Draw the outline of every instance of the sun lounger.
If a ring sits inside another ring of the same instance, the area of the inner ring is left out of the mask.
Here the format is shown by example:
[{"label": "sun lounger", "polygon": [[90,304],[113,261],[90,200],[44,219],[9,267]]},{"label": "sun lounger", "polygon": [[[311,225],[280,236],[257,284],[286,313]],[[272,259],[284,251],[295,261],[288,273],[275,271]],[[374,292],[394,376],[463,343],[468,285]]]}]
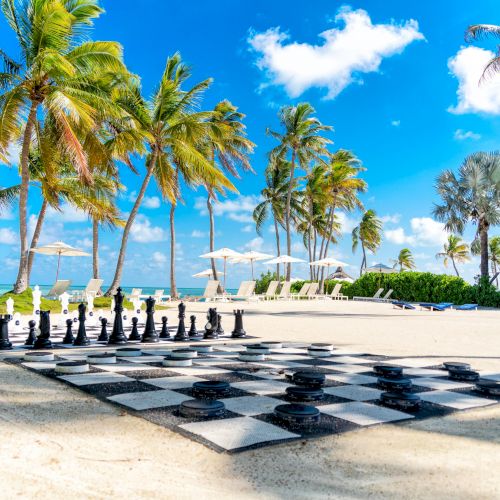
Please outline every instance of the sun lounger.
[{"label": "sun lounger", "polygon": [[355,300],[374,301],[378,300],[384,289],[383,288],[379,288],[373,297],[366,297],[356,296],[352,298]]},{"label": "sun lounger", "polygon": [[293,293],[289,296],[293,299],[298,299],[305,298],[307,297],[307,293],[311,284],[312,283],[304,282],[298,293]]},{"label": "sun lounger", "polygon": [[95,298],[100,294],[101,288],[103,281],[102,279],[96,279],[92,278],[94,279],[90,279],[86,287],[83,291],[75,291],[72,295],[71,300],[72,302],[83,301],[87,301],[87,296],[91,295]]},{"label": "sun lounger", "polygon": [[164,289],[157,289],[154,294],[153,296],[154,300],[155,298],[156,304],[161,304],[168,301],[171,301],[171,295],[167,294],[164,293]]},{"label": "sun lounger", "polygon": [[256,283],[255,281],[243,281],[240,285],[238,291],[235,295],[228,293],[221,295],[216,295],[215,298],[217,300],[222,300],[226,299],[231,300],[250,300],[255,297],[254,294]]},{"label": "sun lounger", "polygon": [[455,307],[456,310],[467,311],[472,310],[476,310],[478,309],[478,305],[476,304],[465,304]]},{"label": "sun lounger", "polygon": [[142,293],[142,289],[137,288],[133,288],[131,292],[128,296],[129,300],[130,300],[135,297],[137,297],[141,298]]},{"label": "sun lounger", "polygon": [[268,287],[267,291],[263,294],[261,294],[255,295],[256,298],[260,300],[262,299],[267,300],[271,300],[277,297],[276,292],[279,285],[279,281],[270,281]]},{"label": "sun lounger", "polygon": [[344,295],[340,291],[342,287],[342,283],[337,283],[332,290],[332,292],[328,295],[326,296],[334,300],[348,300],[348,296]]},{"label": "sun lounger", "polygon": [[438,305],[446,309],[450,308],[452,309],[454,305],[453,303],[439,303]]},{"label": "sun lounger", "polygon": [[390,289],[385,295],[385,296],[378,299],[376,300],[379,302],[390,302],[391,300],[390,298],[393,292],[393,289]]},{"label": "sun lounger", "polygon": [[203,296],[198,300],[208,302],[214,299],[215,295],[216,296],[219,285],[219,281],[217,280],[209,280],[207,283]]},{"label": "sun lounger", "polygon": [[423,309],[431,311],[441,311],[441,312],[446,310],[446,307],[439,304],[433,303],[421,303],[419,304],[421,308],[422,309]]},{"label": "sun lounger", "polygon": [[319,284],[314,282],[312,283],[311,283],[306,295],[307,295],[307,299],[312,300],[310,299],[324,298],[324,296],[321,296],[317,295]]},{"label": "sun lounger", "polygon": [[290,294],[291,282],[287,281],[286,280],[283,284],[279,293],[277,296],[278,299],[288,299],[290,298]]},{"label": "sun lounger", "polygon": [[56,282],[51,289],[47,294],[45,297],[48,299],[58,299],[59,296],[68,290],[71,284],[71,280],[57,280]]},{"label": "sun lounger", "polygon": [[413,305],[407,302],[401,301],[393,301],[392,303],[395,309],[396,308],[401,309],[405,310],[406,309],[413,310],[417,309]]}]

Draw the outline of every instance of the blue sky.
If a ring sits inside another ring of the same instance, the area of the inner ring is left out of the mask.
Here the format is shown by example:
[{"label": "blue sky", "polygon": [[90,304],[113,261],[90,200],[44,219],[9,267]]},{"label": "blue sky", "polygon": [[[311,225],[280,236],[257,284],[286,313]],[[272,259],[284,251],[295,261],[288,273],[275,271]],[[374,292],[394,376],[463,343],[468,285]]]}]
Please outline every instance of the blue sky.
[{"label": "blue sky", "polygon": [[[500,79],[495,77],[482,86],[476,85],[483,66],[495,44],[486,41],[473,47],[464,44],[463,30],[471,23],[500,24],[497,0],[384,1],[360,1],[351,3],[328,1],[192,1],[187,8],[177,2],[154,0],[104,0],[105,14],[96,22],[93,38],[115,40],[123,45],[127,66],[141,76],[145,96],[152,92],[162,72],[167,56],[178,50],[193,69],[192,83],[212,76],[215,80],[202,105],[207,108],[227,97],[245,113],[248,136],[258,145],[251,161],[257,175],[245,174],[236,184],[241,194],[220,201],[216,209],[216,248],[226,246],[239,250],[253,248],[274,254],[274,237],[266,228],[261,239],[256,235],[250,216],[262,186],[267,151],[275,144],[265,133],[266,127],[278,128],[277,112],[280,106],[309,100],[321,121],[334,127],[332,148],[352,149],[368,170],[363,174],[370,187],[363,200],[367,208],[373,208],[384,220],[384,241],[377,255],[369,256],[369,263],[390,261],[404,246],[412,249],[420,271],[449,272],[434,257],[446,236],[441,225],[431,219],[435,177],[445,168],[456,169],[467,154],[479,150],[498,150],[500,102]],[[123,281],[123,285],[168,286],[168,205],[161,201],[153,183],[132,234]],[[203,282],[190,276],[208,266],[197,256],[207,250],[208,221],[204,211],[204,190],[184,191],[184,205],[177,210],[178,256],[178,286],[203,286]],[[52,214],[45,227],[43,243],[59,239],[88,249],[91,242],[90,226],[85,216],[68,209],[62,214]],[[4,263],[0,272],[0,283],[12,283],[15,278],[18,253],[16,209],[0,214],[0,257]],[[344,234],[330,254],[353,265],[346,270],[355,275],[362,256],[351,252],[350,231],[360,216],[355,213],[344,216]],[[112,277],[120,232],[102,232],[101,241],[102,276],[108,283]],[[91,273],[90,258],[66,258],[62,274],[77,284],[86,283]],[[129,212],[140,178],[123,169],[123,181],[128,190],[119,199],[122,212]],[[52,281],[52,258],[38,256],[32,283],[46,283]],[[15,56],[15,41],[2,18],[0,22],[0,47]],[[244,264],[231,266],[227,284],[234,286],[250,272]],[[0,186],[17,183],[17,171],[1,165]],[[461,268],[465,277],[471,281],[479,265],[476,260]],[[41,202],[35,188],[30,194],[30,214],[36,214]],[[307,276],[307,266],[295,266],[294,277]],[[293,255],[306,256],[297,237]],[[471,226],[464,238],[470,242],[475,232]]]}]

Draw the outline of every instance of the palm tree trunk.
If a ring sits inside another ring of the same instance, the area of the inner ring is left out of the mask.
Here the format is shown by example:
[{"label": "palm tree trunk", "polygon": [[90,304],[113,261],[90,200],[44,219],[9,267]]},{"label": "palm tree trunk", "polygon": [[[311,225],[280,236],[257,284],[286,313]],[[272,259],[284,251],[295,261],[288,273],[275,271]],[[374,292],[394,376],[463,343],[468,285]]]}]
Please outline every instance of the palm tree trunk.
[{"label": "palm tree trunk", "polygon": [[488,225],[485,221],[481,220],[479,222],[480,250],[481,250],[481,260],[480,265],[481,277],[489,277],[488,260],[488,229],[489,229]]},{"label": "palm tree trunk", "polygon": [[176,204],[172,203],[171,205],[169,217],[170,233],[170,294],[173,299],[178,298],[178,294],[176,286],[176,280],[175,257],[175,247],[176,243],[175,224],[175,214]]},{"label": "palm tree trunk", "polygon": [[[296,152],[294,151],[292,155],[291,164],[289,183],[287,193],[286,203],[285,210],[285,218],[287,238],[287,253],[290,257],[291,253],[291,229],[290,225],[291,211],[291,198],[293,187],[295,170]],[[291,277],[291,265],[289,262],[286,267],[286,281],[290,281]]]},{"label": "palm tree trunk", "polygon": [[[214,222],[213,207],[210,192],[208,192],[206,206],[207,204],[207,209],[209,216],[209,251],[212,252],[215,250],[214,229]],[[216,267],[215,259],[211,259],[211,265],[213,277],[214,281],[218,279]]]},{"label": "palm tree trunk", "polygon": [[[276,245],[277,247],[277,257],[281,256],[280,255],[280,241],[279,230],[277,220],[273,213],[274,226],[275,228]],[[280,279],[280,265],[276,263],[276,268],[277,278],[278,282]]]},{"label": "palm tree trunk", "polygon": [[139,209],[145,195],[146,190],[153,174],[154,169],[156,162],[157,154],[155,151],[152,156],[149,164],[139,192],[124,228],[114,277],[112,283],[106,292],[104,296],[110,296],[115,294],[120,285],[123,269],[127,244],[129,235]]},{"label": "palm tree trunk", "polygon": [[[37,221],[30,245],[30,250],[37,247],[45,217],[48,205],[48,203],[44,198],[39,212]],[[28,258],[28,275],[27,279],[29,284],[33,264],[35,255],[35,253],[30,251]]]},{"label": "palm tree trunk", "polygon": [[93,276],[94,279],[99,279],[99,251],[98,253],[99,245],[99,223],[97,219],[93,219],[92,224],[92,232],[93,238],[92,242]]},{"label": "palm tree trunk", "polygon": [[[309,229],[308,232],[307,246],[309,259],[309,262],[312,262],[312,242],[311,229]],[[309,266],[310,272],[310,280],[313,281],[313,266]]]},{"label": "palm tree trunk", "polygon": [[[317,232],[315,228],[313,231],[313,260],[318,260],[316,259],[317,253]],[[317,273],[315,268],[313,277],[316,278]]]},{"label": "palm tree trunk", "polygon": [[366,251],[363,243],[362,241],[361,248],[362,246],[363,257],[360,272],[360,277],[362,274],[362,272],[365,267],[366,269]]},{"label": "palm tree trunk", "polygon": [[459,273],[457,268],[456,265],[455,261],[453,257],[451,257],[452,264],[454,269],[457,276],[458,277],[459,277]]},{"label": "palm tree trunk", "polygon": [[17,294],[24,292],[29,287],[28,264],[28,256],[27,219],[27,211],[28,193],[30,177],[28,166],[28,160],[32,133],[36,122],[38,102],[32,101],[24,133],[21,155],[21,186],[19,196],[19,226],[20,248],[20,257],[18,273],[14,287],[13,292]]}]

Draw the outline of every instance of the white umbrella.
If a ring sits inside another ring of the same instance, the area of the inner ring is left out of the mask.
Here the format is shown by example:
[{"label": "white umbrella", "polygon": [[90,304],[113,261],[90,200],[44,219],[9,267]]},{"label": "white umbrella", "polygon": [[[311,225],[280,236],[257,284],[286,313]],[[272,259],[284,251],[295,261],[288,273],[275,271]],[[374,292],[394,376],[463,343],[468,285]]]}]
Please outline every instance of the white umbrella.
[{"label": "white umbrella", "polygon": [[327,278],[329,274],[329,268],[332,266],[343,266],[347,265],[347,264],[333,258],[326,257],[326,258],[321,259],[316,261],[310,262],[309,265],[312,266],[327,267]]},{"label": "white umbrella", "polygon": [[365,272],[369,272],[386,273],[388,274],[398,272],[392,267],[390,267],[380,263],[369,267],[365,269]]},{"label": "white umbrella", "polygon": [[[213,276],[213,270],[210,268],[195,274],[191,276],[197,278],[206,278],[204,277],[212,278]],[[217,271],[218,274],[225,274],[221,271]]]},{"label": "white umbrella", "polygon": [[269,265],[276,264],[283,264],[294,263],[305,262],[305,260],[293,257],[286,255],[282,255],[280,256],[264,263]]},{"label": "white umbrella", "polygon": [[226,288],[226,265],[227,259],[236,259],[241,257],[241,254],[231,249],[225,247],[216,251],[207,253],[200,256],[202,258],[219,259],[223,259],[224,263],[224,292]]},{"label": "white umbrella", "polygon": [[71,246],[61,241],[56,241],[56,242],[40,247],[34,248],[30,250],[33,252],[38,253],[46,255],[57,255],[58,259],[56,275],[56,282],[59,274],[60,264],[60,260],[61,256],[90,256],[90,254],[81,250]]},{"label": "white umbrella", "polygon": [[236,259],[232,259],[231,262],[237,263],[246,262],[250,262],[251,266],[252,280],[254,280],[254,272],[253,263],[256,261],[268,259],[272,257],[272,255],[259,252],[255,251],[249,251],[242,254]]}]

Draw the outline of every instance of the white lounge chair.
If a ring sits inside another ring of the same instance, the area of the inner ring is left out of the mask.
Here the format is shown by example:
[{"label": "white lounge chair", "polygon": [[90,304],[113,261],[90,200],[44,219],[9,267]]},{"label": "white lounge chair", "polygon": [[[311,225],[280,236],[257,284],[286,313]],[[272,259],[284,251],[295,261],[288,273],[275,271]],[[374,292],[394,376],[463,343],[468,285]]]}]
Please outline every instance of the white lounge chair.
[{"label": "white lounge chair", "polygon": [[353,297],[354,300],[371,301],[380,299],[380,296],[384,290],[383,288],[379,288],[373,297],[365,297],[357,296]]},{"label": "white lounge chair", "polygon": [[203,300],[206,302],[208,302],[214,299],[217,293],[218,288],[220,283],[218,280],[209,280],[207,283],[203,296],[198,300]]},{"label": "white lounge chair", "polygon": [[165,294],[164,293],[164,289],[156,289],[153,298],[155,299],[156,303],[157,304],[161,304],[168,301],[171,301],[171,295]]},{"label": "white lounge chair", "polygon": [[340,292],[342,285],[342,283],[337,283],[332,290],[332,291],[329,296],[331,299],[336,300],[348,300],[348,296],[345,295]]},{"label": "white lounge chair", "polygon": [[283,284],[279,293],[277,296],[278,299],[290,299],[290,294],[291,282],[287,281],[286,280]]},{"label": "white lounge chair", "polygon": [[94,279],[90,279],[85,289],[81,291],[75,291],[72,295],[71,300],[72,302],[79,301],[87,301],[87,297],[90,295],[94,297],[94,298],[100,295],[101,289],[103,283],[103,279],[96,279],[92,278]]},{"label": "white lounge chair", "polygon": [[221,295],[216,296],[215,299],[243,300],[250,300],[255,297],[254,292],[256,284],[256,281],[243,281],[240,285],[237,293],[233,295],[233,294],[228,293]]},{"label": "white lounge chair", "polygon": [[307,293],[307,299],[309,300],[313,299],[322,298],[322,296],[317,295],[319,284],[315,282],[313,282],[312,284],[311,282]]},{"label": "white lounge chair", "polygon": [[276,292],[279,285],[279,281],[270,281],[267,289],[265,293],[256,295],[255,297],[260,300],[262,299],[267,300],[271,300],[277,297]]},{"label": "white lounge chair", "polygon": [[291,296],[292,299],[298,299],[305,298],[307,297],[307,293],[311,284],[312,283],[304,282],[298,293],[292,293]]},{"label": "white lounge chair", "polygon": [[128,296],[129,300],[130,300],[135,297],[137,297],[141,298],[142,290],[143,289],[137,288],[133,288],[131,292]]},{"label": "white lounge chair", "polygon": [[393,289],[391,289],[384,295],[385,296],[380,298],[376,301],[383,302],[389,302],[393,300],[390,298],[393,292]]},{"label": "white lounge chair", "polygon": [[45,297],[45,298],[49,299],[53,298],[54,299],[58,299],[60,295],[67,291],[71,284],[71,280],[57,280]]}]

